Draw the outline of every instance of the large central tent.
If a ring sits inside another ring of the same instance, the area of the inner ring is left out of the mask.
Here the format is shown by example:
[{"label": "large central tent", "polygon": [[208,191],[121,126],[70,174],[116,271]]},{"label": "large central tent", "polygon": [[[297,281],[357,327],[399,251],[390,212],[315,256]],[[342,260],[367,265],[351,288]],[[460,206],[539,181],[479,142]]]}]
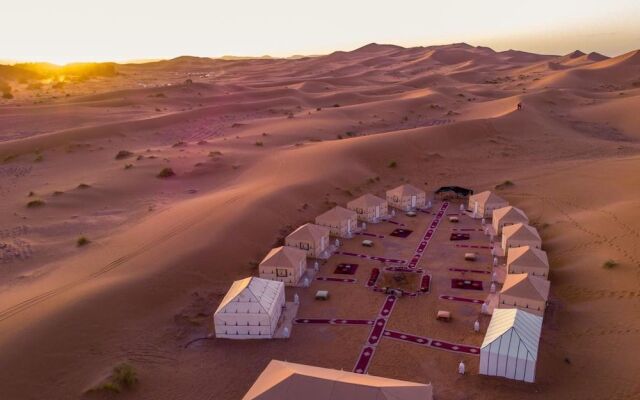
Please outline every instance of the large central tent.
[{"label": "large central tent", "polygon": [[484,375],[499,376],[511,379],[529,382],[534,382],[540,336],[543,318],[518,309],[495,309],[494,311],[483,342],[481,348],[479,373]]},{"label": "large central tent", "polygon": [[272,338],[277,328],[285,302],[285,296],[284,283],[255,277],[250,277],[234,282],[217,309],[214,314],[215,333],[217,338],[244,339],[265,339]]},{"label": "large central tent", "polygon": [[424,384],[378,377],[374,376],[281,361],[272,360],[258,378],[242,400],[388,400],[431,400],[433,397],[431,384]]}]

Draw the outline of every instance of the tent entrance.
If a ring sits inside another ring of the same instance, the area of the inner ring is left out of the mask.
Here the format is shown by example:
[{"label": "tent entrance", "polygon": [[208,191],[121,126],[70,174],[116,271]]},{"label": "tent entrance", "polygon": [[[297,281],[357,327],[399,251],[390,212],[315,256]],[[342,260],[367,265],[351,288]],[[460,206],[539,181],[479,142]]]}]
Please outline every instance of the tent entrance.
[{"label": "tent entrance", "polygon": [[411,199],[411,207],[414,208],[416,207],[417,201],[417,196],[412,196]]}]

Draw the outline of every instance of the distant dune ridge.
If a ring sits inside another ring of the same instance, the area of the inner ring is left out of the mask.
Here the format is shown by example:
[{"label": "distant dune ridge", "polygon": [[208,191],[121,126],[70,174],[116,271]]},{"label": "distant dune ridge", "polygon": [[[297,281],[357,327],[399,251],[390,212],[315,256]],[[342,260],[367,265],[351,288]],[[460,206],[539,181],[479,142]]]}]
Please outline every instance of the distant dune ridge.
[{"label": "distant dune ridge", "polygon": [[[210,333],[211,315],[233,280],[256,274],[259,261],[291,231],[333,207],[370,193],[383,197],[386,190],[407,182],[430,193],[439,186],[457,185],[495,192],[525,211],[540,233],[550,261],[551,299],[545,319],[534,387],[479,377],[474,357],[464,358],[469,374],[458,377],[459,354],[383,342],[370,369],[372,375],[432,384],[437,397],[446,399],[633,398],[639,395],[637,345],[640,326],[636,318],[640,264],[638,207],[640,195],[640,50],[610,58],[577,50],[567,55],[541,55],[516,50],[500,51],[464,43],[409,48],[372,43],[354,50],[315,56],[210,58],[186,56],[142,63],[103,63],[63,66],[40,64],[0,66],[0,344],[0,398],[78,398],[101,383],[123,362],[134,367],[140,383],[122,398],[158,399],[191,398],[240,399],[271,358],[350,371],[369,332],[367,327],[295,328],[287,341],[230,344],[214,339],[185,344]],[[445,290],[435,285],[430,294],[398,304],[389,325],[408,332],[424,323],[432,336],[478,347],[483,339],[455,317],[477,312],[439,301]],[[361,303],[340,301],[365,289],[359,280],[356,285],[330,284],[331,299],[319,305],[309,291],[299,291],[304,315],[367,318],[379,311],[382,298],[362,296]],[[435,264],[441,254],[457,257],[445,225],[436,236]],[[453,309],[454,321],[446,326],[431,320],[437,309]],[[401,247],[377,247],[389,257]],[[378,225],[379,234],[389,235],[389,226]],[[362,261],[359,273],[373,266]]]}]

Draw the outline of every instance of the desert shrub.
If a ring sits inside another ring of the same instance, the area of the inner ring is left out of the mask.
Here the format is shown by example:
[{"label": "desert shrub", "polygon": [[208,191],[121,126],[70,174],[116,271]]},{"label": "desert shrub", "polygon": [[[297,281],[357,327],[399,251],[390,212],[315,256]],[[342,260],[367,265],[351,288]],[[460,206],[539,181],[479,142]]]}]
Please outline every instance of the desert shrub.
[{"label": "desert shrub", "polygon": [[255,144],[255,146],[261,147],[264,146],[263,142],[259,141],[256,141]]},{"label": "desert shrub", "polygon": [[3,91],[2,97],[5,99],[13,99],[14,97],[11,91]]},{"label": "desert shrub", "polygon": [[337,139],[341,140],[342,138],[343,140],[343,136],[340,134],[338,134],[337,137]]},{"label": "desert shrub", "polygon": [[397,162],[395,161],[391,161],[388,165],[389,168],[396,168],[397,166]]},{"label": "desert shrub", "polygon": [[603,268],[607,269],[611,269],[617,266],[619,264],[615,261],[616,260],[610,259],[603,263]]},{"label": "desert shrub", "polygon": [[268,133],[264,132],[263,131],[262,136],[266,137],[267,135],[268,137]]},{"label": "desert shrub", "polygon": [[133,164],[132,164],[128,163],[130,164],[125,164],[124,168],[125,170],[130,169],[133,167]]},{"label": "desert shrub", "polygon": [[221,156],[222,154],[222,152],[220,151],[213,151],[209,152],[208,156],[211,157]]},{"label": "desert shrub", "polygon": [[335,108],[340,107],[340,104],[337,103],[333,105],[333,107],[337,107]]},{"label": "desert shrub", "polygon": [[321,107],[317,107],[316,110],[316,111],[320,111],[323,109]]},{"label": "desert shrub", "polygon": [[91,187],[90,185],[83,183],[82,183],[77,186],[78,189],[87,189]]},{"label": "desert shrub", "polygon": [[179,147],[183,147],[187,145],[187,143],[183,141],[179,141],[175,143],[171,146],[175,148]]},{"label": "desert shrub", "polygon": [[41,207],[45,205],[45,203],[44,201],[39,199],[35,199],[28,202],[27,205],[28,208],[36,208]]},{"label": "desert shrub", "polygon": [[54,191],[53,194],[53,196],[59,196],[65,193],[62,191]]},{"label": "desert shrub", "polygon": [[84,246],[90,243],[89,239],[83,236],[82,236],[78,238],[76,244],[77,242],[77,246],[80,247]]},{"label": "desert shrub", "polygon": [[42,162],[43,160],[43,156],[44,155],[40,154],[36,156],[34,160],[36,162]]},{"label": "desert shrub", "polygon": [[121,363],[114,367],[109,378],[89,391],[111,392],[118,393],[125,389],[130,389],[139,381],[134,367],[127,363]]},{"label": "desert shrub", "polygon": [[345,136],[349,137],[353,137],[356,136],[356,133],[352,131],[347,131],[346,133],[345,131]]},{"label": "desert shrub", "polygon": [[175,172],[171,169],[173,168],[166,167],[162,169],[157,176],[157,177],[162,178],[166,178],[171,177],[175,175]]},{"label": "desert shrub", "polygon": [[118,160],[119,160],[127,158],[133,156],[133,153],[129,151],[125,150],[121,150],[116,154],[115,159]]},{"label": "desert shrub", "polygon": [[505,180],[505,181],[501,183],[496,185],[495,188],[496,189],[500,190],[501,189],[505,189],[514,186],[514,184],[513,182],[509,180]]}]

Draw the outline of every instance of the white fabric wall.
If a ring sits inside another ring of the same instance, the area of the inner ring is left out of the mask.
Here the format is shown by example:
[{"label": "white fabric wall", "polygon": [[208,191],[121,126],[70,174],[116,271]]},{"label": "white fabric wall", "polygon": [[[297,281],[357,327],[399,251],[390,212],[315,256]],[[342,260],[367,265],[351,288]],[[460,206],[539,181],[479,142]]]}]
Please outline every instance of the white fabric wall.
[{"label": "white fabric wall", "polygon": [[479,372],[484,375],[505,377],[511,379],[529,382],[534,382],[535,376],[536,361],[531,358],[526,349],[511,329],[498,339],[481,349],[480,358],[480,365]]}]

